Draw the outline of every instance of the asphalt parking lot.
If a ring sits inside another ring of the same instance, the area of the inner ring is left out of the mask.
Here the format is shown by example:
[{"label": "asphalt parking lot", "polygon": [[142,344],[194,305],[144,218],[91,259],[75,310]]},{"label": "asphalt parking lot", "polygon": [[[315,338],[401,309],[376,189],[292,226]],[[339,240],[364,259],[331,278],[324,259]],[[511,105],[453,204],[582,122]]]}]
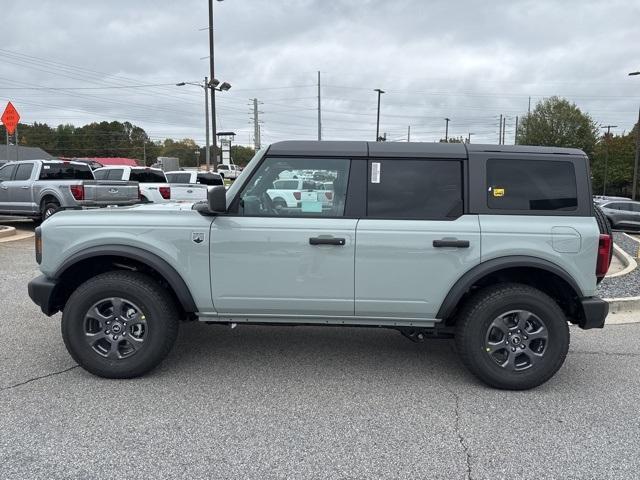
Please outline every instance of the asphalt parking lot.
[{"label": "asphalt parking lot", "polygon": [[159,369],[139,380],[115,381],[96,378],[76,366],[65,351],[59,332],[59,316],[47,319],[28,298],[25,284],[37,273],[31,239],[0,244],[0,479],[49,478],[427,478],[458,479],[540,478],[605,479],[637,478],[640,467],[640,324],[607,326],[603,331],[572,330],[572,345],[565,365],[551,381],[534,391],[508,392],[489,389],[472,378],[458,361],[450,341],[436,340],[414,345],[395,332],[381,329],[285,327],[222,327],[194,323],[184,324],[175,348]]}]

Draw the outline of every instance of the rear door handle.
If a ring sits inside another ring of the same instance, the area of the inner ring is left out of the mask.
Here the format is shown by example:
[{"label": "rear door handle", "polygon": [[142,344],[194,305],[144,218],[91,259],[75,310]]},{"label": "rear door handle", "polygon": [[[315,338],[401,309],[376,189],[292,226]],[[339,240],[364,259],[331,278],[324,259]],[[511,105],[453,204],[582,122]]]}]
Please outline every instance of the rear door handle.
[{"label": "rear door handle", "polygon": [[344,246],[346,242],[345,238],[325,237],[312,237],[308,239],[310,245],[327,245]]},{"label": "rear door handle", "polygon": [[433,240],[433,247],[438,248],[452,247],[455,248],[469,248],[470,244],[469,240],[446,239],[442,239],[438,240]]}]

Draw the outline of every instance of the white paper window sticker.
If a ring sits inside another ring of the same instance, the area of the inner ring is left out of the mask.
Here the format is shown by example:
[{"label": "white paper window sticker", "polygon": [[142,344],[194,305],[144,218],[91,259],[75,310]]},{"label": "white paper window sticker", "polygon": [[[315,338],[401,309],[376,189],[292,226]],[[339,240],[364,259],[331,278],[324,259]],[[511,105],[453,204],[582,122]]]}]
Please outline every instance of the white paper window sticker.
[{"label": "white paper window sticker", "polygon": [[380,183],[381,170],[381,166],[380,162],[372,162],[371,177],[371,183],[377,184]]}]

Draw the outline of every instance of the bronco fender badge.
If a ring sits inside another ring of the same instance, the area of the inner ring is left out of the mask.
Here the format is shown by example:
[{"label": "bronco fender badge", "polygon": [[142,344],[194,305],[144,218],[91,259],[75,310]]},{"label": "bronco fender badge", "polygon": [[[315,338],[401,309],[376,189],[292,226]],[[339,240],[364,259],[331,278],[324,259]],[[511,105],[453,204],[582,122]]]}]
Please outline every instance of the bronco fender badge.
[{"label": "bronco fender badge", "polygon": [[192,232],[192,241],[197,244],[204,242],[205,238],[205,233],[203,232]]}]

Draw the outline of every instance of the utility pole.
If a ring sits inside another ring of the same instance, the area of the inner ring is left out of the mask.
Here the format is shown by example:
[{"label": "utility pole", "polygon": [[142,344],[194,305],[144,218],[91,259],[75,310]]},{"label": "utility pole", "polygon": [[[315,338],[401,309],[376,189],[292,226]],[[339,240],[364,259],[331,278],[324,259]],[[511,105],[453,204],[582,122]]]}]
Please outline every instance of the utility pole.
[{"label": "utility pole", "polygon": [[471,135],[475,134],[472,132],[470,132],[468,133],[467,142],[465,143],[470,144],[471,136]]},{"label": "utility pole", "polygon": [[519,118],[517,115],[515,118],[515,130],[514,141],[514,145],[517,145],[518,126]]},{"label": "utility pole", "polygon": [[411,127],[409,124],[407,134],[407,142],[410,142],[410,135]]},{"label": "utility pole", "polygon": [[318,93],[317,97],[318,101],[318,141],[322,141],[321,112],[321,74],[319,70],[317,73],[317,85]]},{"label": "utility pole", "polygon": [[449,118],[445,118],[445,123],[446,121],[445,128],[445,142],[448,142],[448,127],[450,120]]},{"label": "utility pole", "polygon": [[637,185],[638,169],[640,149],[640,110],[639,108],[638,122],[636,125],[636,134],[635,151],[634,170],[632,192],[632,200],[636,200]]},{"label": "utility pole", "polygon": [[[213,170],[217,170],[217,137],[216,114],[215,89],[211,87],[211,114],[213,149]],[[209,0],[209,9],[208,13],[209,17],[209,42],[210,54],[209,58],[210,62],[210,78],[212,82],[215,78],[214,57],[214,41],[213,18],[213,0]],[[205,84],[205,91],[208,87],[208,84]]]},{"label": "utility pole", "polygon": [[380,104],[381,94],[385,93],[383,90],[379,89],[375,89],[374,92],[375,90],[378,94],[377,99],[377,113],[376,134],[376,142],[381,140],[380,139],[379,134],[380,114]]},{"label": "utility pole", "polygon": [[499,125],[499,132],[498,145],[501,145],[502,137],[502,130],[503,120],[503,116],[504,115],[500,114]]},{"label": "utility pole", "polygon": [[[211,166],[210,157],[210,141],[209,118],[209,101],[208,96],[209,88],[208,77],[205,76],[204,81],[205,105],[205,118],[206,140],[205,159],[207,172],[209,171]],[[212,96],[214,90],[212,88]]]},{"label": "utility pole", "polygon": [[257,152],[261,148],[260,135],[259,119],[258,102],[257,98],[253,99],[254,134],[254,147]]},{"label": "utility pole", "polygon": [[143,142],[143,158],[144,166],[147,166],[146,151],[146,139],[144,139]]},{"label": "utility pole", "polygon": [[505,141],[506,123],[506,114],[503,118],[502,131],[502,145],[505,145]]}]

